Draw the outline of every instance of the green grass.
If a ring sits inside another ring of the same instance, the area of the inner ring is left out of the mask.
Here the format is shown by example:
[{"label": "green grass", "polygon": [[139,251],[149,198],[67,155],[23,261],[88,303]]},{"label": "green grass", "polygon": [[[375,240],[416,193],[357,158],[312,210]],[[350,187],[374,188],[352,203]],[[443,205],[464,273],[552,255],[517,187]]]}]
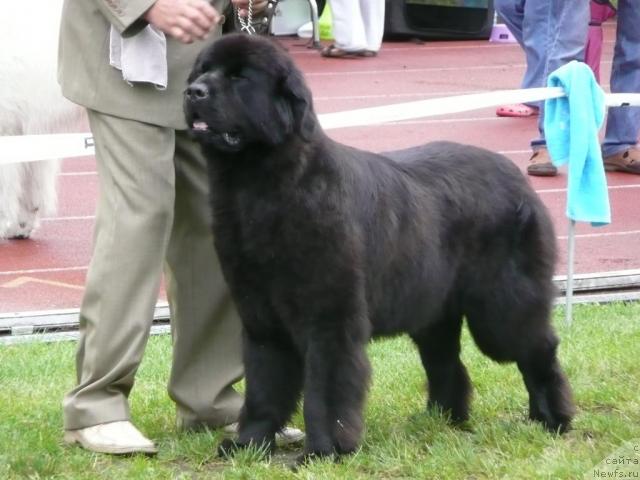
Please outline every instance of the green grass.
[{"label": "green grass", "polygon": [[[151,339],[131,397],[132,413],[136,426],[159,443],[160,453],[155,459],[139,456],[121,458],[93,454],[61,444],[61,398],[74,382],[74,342],[0,346],[0,478],[134,479],[138,478],[321,479],[409,478],[414,479],[559,479],[594,478],[593,467],[614,454],[627,441],[633,441],[626,451],[633,455],[633,446],[640,443],[640,303],[574,307],[574,325],[565,327],[561,308],[554,315],[561,339],[560,356],[573,387],[578,410],[573,430],[562,436],[549,435],[540,426],[527,421],[527,396],[515,365],[497,365],[481,355],[465,331],[462,354],[475,387],[472,415],[468,430],[451,428],[439,414],[425,412],[424,374],[413,346],[404,337],[374,342],[369,351],[374,371],[366,412],[367,429],[361,451],[338,464],[322,461],[294,472],[286,465],[297,452],[285,451],[268,460],[254,452],[245,452],[229,462],[216,458],[213,452],[221,436],[216,432],[182,434],[175,429],[174,408],[165,391],[171,355],[168,335]],[[302,428],[302,420],[298,413],[292,422]]]}]

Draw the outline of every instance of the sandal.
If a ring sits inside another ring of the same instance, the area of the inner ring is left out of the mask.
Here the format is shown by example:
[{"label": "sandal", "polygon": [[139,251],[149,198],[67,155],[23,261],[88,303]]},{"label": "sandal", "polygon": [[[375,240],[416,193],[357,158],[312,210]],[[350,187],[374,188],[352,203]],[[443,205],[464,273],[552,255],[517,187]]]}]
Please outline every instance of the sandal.
[{"label": "sandal", "polygon": [[329,58],[355,58],[363,56],[364,51],[347,51],[342,49],[333,44],[324,47],[321,51],[321,56]]},{"label": "sandal", "polygon": [[506,105],[499,107],[496,111],[496,115],[500,117],[513,117],[524,118],[538,115],[539,109],[536,107],[529,106],[525,104],[512,104],[510,105]]},{"label": "sandal", "polygon": [[615,171],[636,174],[640,174],[640,149],[634,146],[622,151],[604,158],[604,167],[606,171]]}]

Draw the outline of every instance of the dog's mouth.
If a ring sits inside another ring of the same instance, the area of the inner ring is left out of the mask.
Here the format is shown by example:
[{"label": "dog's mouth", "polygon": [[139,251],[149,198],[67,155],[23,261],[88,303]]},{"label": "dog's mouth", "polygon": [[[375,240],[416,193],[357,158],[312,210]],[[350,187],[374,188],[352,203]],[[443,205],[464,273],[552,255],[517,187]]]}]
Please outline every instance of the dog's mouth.
[{"label": "dog's mouth", "polygon": [[190,110],[187,115],[191,132],[205,142],[214,142],[221,146],[221,144],[226,145],[227,148],[234,150],[240,148],[243,142],[243,137],[239,129],[232,126],[230,130],[228,125],[225,129],[222,125],[218,125],[216,121],[212,123],[201,116],[197,111]]},{"label": "dog's mouth", "polygon": [[[232,130],[228,132],[217,133],[224,142],[231,147],[235,147],[239,145],[242,139],[239,130]],[[202,133],[208,133],[206,132],[217,134],[211,131],[209,124],[200,118],[197,117],[192,120],[191,125],[191,130],[195,132]]]},{"label": "dog's mouth", "polygon": [[209,127],[207,123],[201,120],[197,120],[192,123],[192,127],[193,131],[202,132],[204,132],[209,131]]},{"label": "dog's mouth", "polygon": [[239,132],[233,131],[231,132],[225,132],[221,134],[222,138],[229,146],[234,147],[239,145],[241,141],[241,138]]},{"label": "dog's mouth", "polygon": [[218,133],[212,131],[208,123],[200,119],[196,119],[192,121],[191,127],[193,132],[198,133],[211,133],[215,135],[220,137],[224,143],[230,147],[236,147],[240,145],[242,140],[242,137],[239,131],[233,130],[225,132]]}]

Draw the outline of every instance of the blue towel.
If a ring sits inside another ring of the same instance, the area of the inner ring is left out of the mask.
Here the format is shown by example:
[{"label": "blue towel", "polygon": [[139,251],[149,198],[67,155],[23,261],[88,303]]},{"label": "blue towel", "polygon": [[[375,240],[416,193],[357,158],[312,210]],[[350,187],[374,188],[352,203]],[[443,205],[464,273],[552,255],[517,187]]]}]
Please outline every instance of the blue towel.
[{"label": "blue towel", "polygon": [[603,123],[605,112],[604,93],[597,83],[590,68],[582,62],[573,61],[552,72],[548,80],[548,87],[563,87],[567,96],[545,101],[544,128],[547,147],[553,162],[557,167],[568,162],[567,215],[571,220],[589,222],[595,226],[605,225],[611,222],[611,217],[606,178],[598,136],[598,132]]}]

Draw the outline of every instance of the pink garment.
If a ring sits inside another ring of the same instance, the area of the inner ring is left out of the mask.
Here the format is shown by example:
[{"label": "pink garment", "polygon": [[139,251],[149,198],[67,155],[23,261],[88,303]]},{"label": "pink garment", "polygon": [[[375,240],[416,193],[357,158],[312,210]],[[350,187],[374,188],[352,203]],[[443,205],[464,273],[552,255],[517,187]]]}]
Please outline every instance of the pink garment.
[{"label": "pink garment", "polygon": [[600,4],[590,1],[591,15],[591,21],[589,26],[586,46],[585,51],[585,61],[593,71],[595,77],[598,82],[600,81],[600,65],[602,50],[603,36],[602,23],[615,15],[615,11],[609,4]]}]

